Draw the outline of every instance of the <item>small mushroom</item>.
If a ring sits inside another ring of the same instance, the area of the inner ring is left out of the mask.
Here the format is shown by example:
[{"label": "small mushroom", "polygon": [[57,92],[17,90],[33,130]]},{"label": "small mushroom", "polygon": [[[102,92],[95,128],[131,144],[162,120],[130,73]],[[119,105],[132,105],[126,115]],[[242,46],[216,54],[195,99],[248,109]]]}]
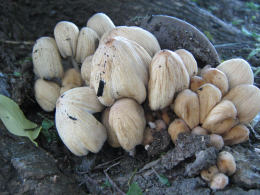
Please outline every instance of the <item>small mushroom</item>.
[{"label": "small mushroom", "polygon": [[[109,115],[109,124],[111,128],[111,130],[116,134],[119,144],[120,142],[121,147],[125,149],[126,151],[130,151],[134,149],[136,145],[137,145],[141,144],[143,140],[143,136],[146,123],[145,117],[144,115],[144,111],[141,105],[138,104],[135,100],[128,98],[122,98],[124,99],[117,100],[113,105],[110,110]],[[109,135],[110,131],[108,131]]]},{"label": "small mushroom", "polygon": [[215,106],[210,112],[204,121],[202,127],[208,130],[212,133],[218,134],[222,134],[228,131],[229,130],[238,123],[237,116],[237,112],[236,108],[232,102],[228,100],[223,100]]},{"label": "small mushroom", "polygon": [[61,58],[59,53],[58,48],[54,39],[50,37],[40,37],[36,42],[33,48],[32,58],[33,62],[34,72],[38,77],[48,79],[57,78],[61,79],[63,75],[63,68],[61,62]]},{"label": "small mushroom", "polygon": [[160,49],[160,46],[157,40],[153,34],[139,27],[133,26],[130,27],[126,26],[120,26],[115,28],[114,28],[110,31],[107,32],[102,38],[100,42],[103,43],[104,43],[108,40],[117,36],[120,36],[128,39],[129,40],[134,41],[145,49],[149,54],[152,58]]},{"label": "small mushroom", "polygon": [[74,23],[66,21],[62,21],[58,23],[57,23],[54,29],[54,36],[61,55],[65,58],[68,57],[74,57],[76,53],[77,42],[79,33],[79,29],[78,28]]},{"label": "small mushroom", "polygon": [[236,169],[236,165],[235,160],[232,154],[226,151],[223,151],[219,153],[217,161],[217,165],[220,172],[228,175],[229,176],[233,175],[235,173]]},{"label": "small mushroom", "polygon": [[195,92],[203,85],[206,83],[203,79],[202,77],[196,76],[192,76],[190,80],[190,89]]},{"label": "small mushroom", "polygon": [[172,110],[173,109],[177,116],[184,120],[185,122],[189,127],[191,129],[195,127],[199,124],[199,99],[197,94],[192,91],[188,89],[185,89],[185,90],[178,94],[178,95],[175,100],[173,105],[171,105]]},{"label": "small mushroom", "polygon": [[86,85],[89,86],[90,84],[91,70],[93,55],[87,57],[86,58],[83,63],[81,67],[81,76],[83,80],[84,80]]},{"label": "small mushroom", "polygon": [[150,146],[148,145],[152,143],[154,138],[153,136],[154,130],[148,127],[146,129],[145,127],[143,138],[142,145],[146,146],[144,147]]},{"label": "small mushroom", "polygon": [[229,82],[229,88],[231,89],[236,86],[242,84],[253,84],[254,82],[254,76],[251,68],[249,64],[245,60],[241,59],[231,59],[223,62],[218,66],[216,68],[226,74],[227,77]]},{"label": "small mushroom", "polygon": [[191,132],[192,134],[201,135],[208,135],[208,131],[205,129],[199,126],[198,126],[194,128],[193,128]]},{"label": "small mushroom", "polygon": [[207,169],[202,170],[200,174],[202,179],[208,182],[209,182],[213,179],[214,175],[217,175],[215,174],[219,173],[219,171],[216,165],[214,165],[212,166]]},{"label": "small mushroom", "polygon": [[238,117],[240,122],[246,124],[250,122],[260,111],[260,91],[257,87],[253,85],[243,84],[244,85],[239,85],[231,89],[228,93],[223,99],[232,101],[236,107],[238,113]]},{"label": "small mushroom", "polygon": [[211,84],[208,83],[203,85],[195,92],[197,93],[199,98],[199,102],[200,108],[199,107],[200,115],[200,123],[202,124],[208,114],[215,105],[220,102],[221,98],[222,97],[221,92],[218,88]]},{"label": "small mushroom", "polygon": [[78,87],[65,92],[63,95],[61,95],[57,101],[56,105],[55,122],[58,133],[61,139],[71,152],[78,156],[86,155],[90,151],[94,153],[99,152],[107,138],[106,128],[91,114],[103,111],[103,107],[100,103],[97,98],[94,90],[88,87]]},{"label": "small mushroom", "polygon": [[223,135],[223,138],[225,145],[233,145],[245,142],[246,141],[249,139],[249,129],[244,125],[241,124],[234,127]]},{"label": "small mushroom", "polygon": [[67,70],[64,75],[64,78],[62,80],[62,87],[60,93],[61,94],[62,94],[66,91],[73,88],[80,87],[82,85],[82,81],[80,73],[74,68],[70,68],[72,69]]},{"label": "small mushroom", "polygon": [[196,75],[197,75],[198,71],[198,68],[197,63],[193,55],[188,51],[184,49],[179,49],[174,52],[177,53],[181,58],[185,66],[190,77],[192,77]]},{"label": "small mushroom", "polygon": [[225,74],[221,71],[215,68],[208,68],[203,71],[202,76],[203,80],[205,80],[205,82],[210,83],[214,85],[218,88],[219,88],[223,96],[224,95],[227,93],[227,92],[229,88],[228,84],[228,80]]},{"label": "small mushroom", "polygon": [[75,58],[78,63],[83,63],[86,57],[94,54],[95,51],[98,46],[99,38],[99,37],[95,31],[90,28],[86,27],[84,27],[80,30],[77,44],[76,56]]},{"label": "small mushroom", "polygon": [[215,134],[211,134],[210,137],[210,146],[213,146],[219,150],[221,150],[223,148],[224,144],[224,142],[222,136]]},{"label": "small mushroom", "polygon": [[176,144],[177,139],[179,134],[182,133],[190,133],[189,127],[186,124],[182,119],[176,119],[169,125],[168,130],[168,132],[170,135],[173,142],[174,143]]},{"label": "small mushroom", "polygon": [[94,30],[99,35],[100,39],[104,33],[111,30],[111,29],[115,28],[115,26],[111,19],[105,14],[103,13],[98,13],[89,18],[89,19],[87,23],[87,27],[88,27]]},{"label": "small mushroom", "polygon": [[223,189],[228,185],[229,181],[229,179],[225,174],[221,173],[218,173],[214,175],[210,183],[210,188],[213,190],[218,190]]},{"label": "small mushroom", "polygon": [[38,79],[35,83],[34,87],[35,93],[35,97],[37,102],[41,107],[41,108],[47,112],[51,112],[52,111],[55,109],[56,102],[60,94],[60,89],[59,85],[55,83],[50,81],[46,81],[42,79]]}]

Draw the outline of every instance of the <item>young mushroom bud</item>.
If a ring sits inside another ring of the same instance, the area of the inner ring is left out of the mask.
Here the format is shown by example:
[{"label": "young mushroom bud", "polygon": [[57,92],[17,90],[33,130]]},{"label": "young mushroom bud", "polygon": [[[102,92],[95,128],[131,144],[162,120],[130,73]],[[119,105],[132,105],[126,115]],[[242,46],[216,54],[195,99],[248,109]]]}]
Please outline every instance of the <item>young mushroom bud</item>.
[{"label": "young mushroom bud", "polygon": [[189,127],[191,129],[195,127],[199,124],[199,99],[197,94],[188,89],[185,89],[185,90],[178,94],[173,105],[171,105],[172,110],[173,109],[177,116],[184,120],[185,122]]},{"label": "young mushroom bud", "polygon": [[206,83],[203,79],[202,77],[197,76],[193,76],[192,78],[191,76],[190,83],[190,89],[195,92],[203,85]]},{"label": "young mushroom bud", "polygon": [[192,134],[201,135],[208,135],[208,131],[205,129],[199,126],[198,126],[194,128],[193,128],[191,132]]},{"label": "young mushroom bud", "polygon": [[177,138],[178,140],[178,135],[181,133],[190,133],[189,127],[186,124],[182,119],[176,119],[169,125],[168,130],[168,132],[170,135],[173,142],[174,143],[176,144]]},{"label": "young mushroom bud", "polygon": [[61,94],[62,94],[66,91],[68,91],[68,90],[73,88],[80,87],[82,85],[82,81],[80,73],[74,68],[70,68],[72,69],[67,70],[64,75],[64,78],[62,80],[62,87],[60,93]]},{"label": "young mushroom bud", "polygon": [[105,14],[103,13],[98,13],[89,18],[89,19],[87,23],[87,27],[88,27],[94,30],[99,35],[100,39],[104,33],[111,30],[111,29],[115,28],[115,26],[111,19]]},{"label": "young mushroom bud", "polygon": [[223,99],[229,100],[233,102],[236,107],[238,113],[238,117],[240,122],[246,124],[250,122],[257,115],[260,110],[260,89],[253,85],[242,84],[244,85],[239,85],[231,89],[228,93]]},{"label": "young mushroom bud", "polygon": [[192,77],[196,75],[197,75],[198,71],[198,68],[197,63],[193,55],[188,51],[184,49],[179,49],[174,52],[177,53],[181,58],[185,66],[190,77]]},{"label": "young mushroom bud", "polygon": [[221,92],[218,88],[211,84],[208,83],[203,85],[196,91],[197,93],[199,98],[199,102],[200,108],[199,107],[200,115],[200,123],[202,124],[208,114],[215,105],[220,102],[221,98],[222,97]]},{"label": "young mushroom bud", "polygon": [[241,59],[232,59],[225,61],[218,66],[216,68],[226,74],[227,77],[229,82],[229,88],[231,89],[236,86],[242,84],[253,84],[254,82],[254,76],[251,68],[249,64],[245,60]]},{"label": "young mushroom bud", "polygon": [[146,146],[145,147],[152,143],[154,138],[153,139],[153,134],[154,130],[148,127],[146,129],[145,127],[143,138],[142,145]]},{"label": "young mushroom bud", "polygon": [[208,130],[212,133],[218,134],[222,134],[228,131],[229,130],[238,123],[237,116],[237,111],[234,105],[231,101],[225,100],[223,100],[213,108],[208,115],[204,121],[202,127]]},{"label": "young mushroom bud", "polygon": [[228,86],[228,80],[225,74],[221,71],[215,68],[208,68],[203,71],[202,75],[203,81],[204,79],[206,83],[210,83],[216,86],[221,91],[222,95],[225,95],[227,92],[229,87]]},{"label": "young mushroom bud", "polygon": [[106,33],[102,38],[100,42],[103,43],[104,43],[108,40],[117,36],[119,36],[123,37],[127,39],[135,42],[144,48],[149,54],[152,58],[160,49],[160,46],[155,36],[151,33],[139,27],[133,26],[130,27],[126,26],[119,26]]},{"label": "young mushroom bud", "polygon": [[88,87],[79,87],[70,90],[61,95],[56,104],[55,122],[58,133],[64,143],[68,148],[71,152],[78,156],[86,155],[90,151],[94,153],[99,152],[103,145],[107,137],[106,128],[91,114],[102,111],[103,107],[98,100],[94,91],[94,90]]},{"label": "young mushroom bud", "polygon": [[50,81],[46,81],[42,79],[38,79],[35,83],[34,87],[35,93],[35,97],[37,102],[41,107],[41,108],[47,112],[50,112],[54,110],[56,105],[56,102],[60,94],[60,89],[59,85],[55,83]]},{"label": "young mushroom bud", "polygon": [[223,135],[223,138],[225,145],[233,145],[245,142],[246,141],[249,139],[249,129],[244,125],[237,125]]},{"label": "young mushroom bud", "polygon": [[[122,98],[124,99],[117,100],[113,105],[110,110],[109,115],[109,124],[111,128],[111,131],[113,131],[117,137],[119,143],[120,143],[121,147],[127,151],[130,151],[134,149],[136,145],[137,145],[141,144],[143,140],[143,136],[146,123],[145,117],[144,115],[144,111],[141,105],[138,104],[135,100],[127,98]],[[109,135],[110,131],[108,131]]]},{"label": "young mushroom bud", "polygon": [[81,67],[81,76],[87,86],[91,85],[90,84],[91,70],[93,55],[87,57],[86,58],[83,63]]},{"label": "young mushroom bud", "polygon": [[59,53],[58,48],[54,39],[50,37],[40,37],[36,42],[33,48],[32,58],[33,62],[34,72],[38,77],[47,79],[58,78],[62,78],[63,74],[63,68],[61,62],[61,58]]},{"label": "young mushroom bud", "polygon": [[57,23],[54,29],[54,36],[59,49],[60,53],[64,58],[69,57],[74,57],[76,53],[77,42],[79,33],[79,29],[78,28],[74,23],[66,21],[62,21],[58,23]]},{"label": "young mushroom bud", "polygon": [[222,136],[215,134],[211,134],[210,137],[210,146],[213,146],[219,150],[221,150],[223,148],[224,144],[224,142]]},{"label": "young mushroom bud", "polygon": [[210,188],[213,190],[218,190],[223,189],[228,185],[229,181],[229,179],[225,174],[221,173],[218,173],[214,175],[210,183]]},{"label": "young mushroom bud", "polygon": [[115,37],[104,44],[100,45],[96,51],[94,55],[92,60],[91,75],[90,85],[94,88],[99,99],[101,103],[107,106],[111,106],[115,100],[123,97],[127,97],[135,99],[140,104],[145,100],[146,96],[146,86],[148,82],[148,66],[151,61],[151,57],[141,46],[134,42],[126,39],[122,37]]},{"label": "young mushroom bud", "polygon": [[202,170],[200,174],[202,179],[208,182],[209,182],[213,179],[214,175],[217,175],[215,174],[219,173],[219,171],[216,165],[214,165],[212,166],[207,169]]},{"label": "young mushroom bud", "polygon": [[235,160],[232,154],[226,151],[223,151],[219,153],[217,161],[217,164],[219,171],[230,176],[234,174],[236,170],[236,165]]},{"label": "young mushroom bud", "polygon": [[76,56],[75,58],[78,63],[83,63],[83,62],[87,56],[93,55],[95,51],[98,46],[99,38],[99,37],[95,31],[90,28],[86,27],[84,27],[80,30],[77,44]]}]

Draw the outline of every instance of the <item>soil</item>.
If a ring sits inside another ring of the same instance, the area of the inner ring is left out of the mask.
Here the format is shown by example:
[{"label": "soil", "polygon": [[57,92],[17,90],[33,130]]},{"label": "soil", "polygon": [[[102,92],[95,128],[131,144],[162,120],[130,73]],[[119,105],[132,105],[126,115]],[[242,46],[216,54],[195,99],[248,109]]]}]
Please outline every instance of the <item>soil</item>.
[{"label": "soil", "polygon": [[[229,186],[221,191],[212,191],[208,186],[199,176],[199,171],[215,163],[217,151],[208,146],[208,137],[181,135],[175,148],[165,133],[157,134],[157,142],[162,145],[152,145],[148,152],[142,146],[138,146],[134,157],[129,156],[124,150],[111,148],[106,142],[99,154],[90,154],[84,157],[76,157],[67,149],[58,137],[55,127],[51,127],[47,132],[42,132],[37,140],[39,147],[35,147],[28,139],[11,135],[0,121],[0,194],[123,194],[127,192],[131,183],[136,182],[145,194],[260,194],[260,135],[259,118],[251,130],[250,141],[236,146],[224,148],[235,156],[237,162],[238,172],[231,177]],[[34,97],[33,86],[35,79],[32,69],[32,61],[31,54],[34,41],[41,36],[53,36],[53,30],[56,23],[62,20],[67,20],[75,23],[80,27],[85,26],[88,18],[98,12],[103,12],[110,16],[116,25],[147,25],[141,24],[153,15],[162,14],[173,16],[188,22],[204,33],[215,47],[221,60],[239,57],[247,59],[253,68],[260,66],[260,52],[249,58],[249,54],[259,48],[260,20],[260,1],[226,0],[215,1],[191,0],[178,1],[122,0],[86,1],[82,0],[68,1],[54,0],[42,1],[24,0],[8,1],[0,0],[0,93],[9,97],[18,103],[28,119],[40,124],[45,120],[54,121],[54,113],[45,113],[37,104]],[[255,84],[260,87],[260,76],[256,75]],[[214,55],[208,61],[214,64],[218,58]],[[206,65],[207,57],[204,56],[202,65]],[[169,44],[173,43],[171,37],[167,37]]]}]

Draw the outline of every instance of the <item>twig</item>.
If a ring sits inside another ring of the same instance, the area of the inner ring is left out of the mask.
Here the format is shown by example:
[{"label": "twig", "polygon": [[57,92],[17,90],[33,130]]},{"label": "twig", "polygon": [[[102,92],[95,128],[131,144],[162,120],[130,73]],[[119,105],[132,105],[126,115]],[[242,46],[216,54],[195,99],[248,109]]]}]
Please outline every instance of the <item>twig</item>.
[{"label": "twig", "polygon": [[113,162],[122,158],[124,157],[122,156],[120,156],[110,161],[103,163],[99,164],[96,166],[95,166],[93,170],[105,168],[103,167]]},{"label": "twig", "polygon": [[5,40],[0,40],[1,43],[11,44],[18,45],[20,44],[25,45],[33,45],[34,43],[34,41],[19,41]]},{"label": "twig", "polygon": [[158,159],[153,161],[149,163],[148,163],[145,165],[144,166],[142,169],[137,172],[138,173],[140,173],[144,171],[152,168],[159,163],[161,159]]},{"label": "twig", "polygon": [[120,162],[118,162],[112,165],[106,169],[104,171],[104,175],[105,173],[106,177],[111,185],[113,185],[111,186],[119,192],[119,194],[124,195],[126,195],[116,184],[110,177],[107,172],[109,172],[107,171],[113,167],[118,166],[116,165],[120,164]]}]

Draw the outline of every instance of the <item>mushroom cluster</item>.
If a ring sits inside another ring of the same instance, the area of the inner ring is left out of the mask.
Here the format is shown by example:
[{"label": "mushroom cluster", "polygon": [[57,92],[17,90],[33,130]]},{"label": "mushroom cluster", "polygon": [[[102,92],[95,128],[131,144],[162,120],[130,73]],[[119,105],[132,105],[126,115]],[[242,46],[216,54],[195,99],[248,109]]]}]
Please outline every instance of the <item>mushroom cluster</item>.
[{"label": "mushroom cluster", "polygon": [[[73,23],[64,21],[57,24],[54,30],[54,39],[50,37],[39,38],[33,48],[33,54],[34,71],[39,79],[35,83],[35,97],[40,106],[46,111],[53,111],[56,106],[55,120],[57,130],[62,140],[72,153],[79,156],[85,155],[90,151],[96,153],[101,149],[106,139],[112,147],[120,147],[133,154],[136,145],[144,144],[146,149],[153,140],[152,128],[158,130],[167,129],[174,143],[177,139],[180,132],[190,132],[203,135],[210,134],[211,138],[211,144],[219,149],[226,145],[238,144],[248,139],[249,131],[245,125],[252,120],[260,110],[260,90],[253,85],[254,78],[249,64],[241,59],[234,59],[223,62],[216,69],[207,66],[200,70],[194,57],[189,51],[182,49],[171,51],[166,49],[162,50],[155,36],[149,32],[139,27],[120,26],[116,27],[108,16],[102,13],[97,13],[88,20],[87,25],[79,31],[77,26]],[[169,106],[179,118],[173,121],[163,112],[162,119],[152,123],[147,117],[146,113],[160,110],[165,111]],[[67,58],[73,67],[62,65]],[[102,112],[101,116],[95,114]]]}]

